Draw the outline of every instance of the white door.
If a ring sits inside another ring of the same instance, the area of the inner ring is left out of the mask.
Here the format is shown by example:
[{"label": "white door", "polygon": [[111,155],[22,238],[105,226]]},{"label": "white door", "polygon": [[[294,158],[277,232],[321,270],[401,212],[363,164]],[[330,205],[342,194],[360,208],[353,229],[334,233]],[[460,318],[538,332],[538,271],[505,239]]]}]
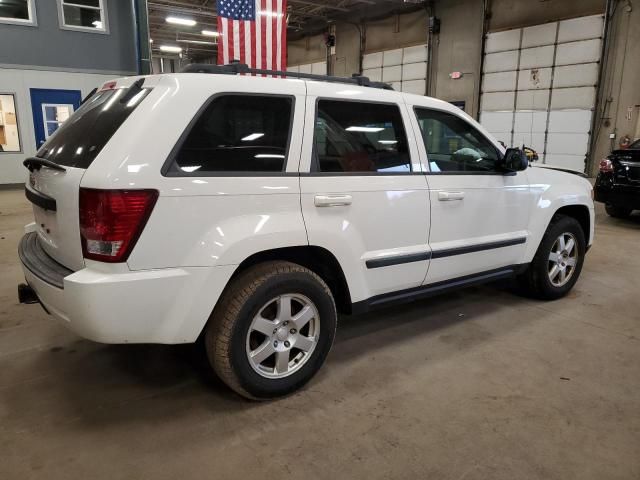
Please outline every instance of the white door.
[{"label": "white door", "polygon": [[429,253],[428,242],[429,214],[427,185],[421,167],[408,111],[398,92],[348,87],[338,88],[334,85],[308,82],[306,125],[315,126],[305,131],[300,182],[303,214],[310,244],[323,247],[334,253],[344,270],[353,303],[389,292],[420,286],[427,272]]},{"label": "white door", "polygon": [[422,146],[427,158],[429,171],[426,175],[429,186],[431,205],[431,227],[429,241],[431,249],[431,262],[426,280],[429,284],[487,272],[491,272],[521,263],[524,255],[530,211],[530,195],[526,171],[507,173],[498,166],[502,155],[495,145],[460,114],[415,106],[416,119],[424,141]]}]

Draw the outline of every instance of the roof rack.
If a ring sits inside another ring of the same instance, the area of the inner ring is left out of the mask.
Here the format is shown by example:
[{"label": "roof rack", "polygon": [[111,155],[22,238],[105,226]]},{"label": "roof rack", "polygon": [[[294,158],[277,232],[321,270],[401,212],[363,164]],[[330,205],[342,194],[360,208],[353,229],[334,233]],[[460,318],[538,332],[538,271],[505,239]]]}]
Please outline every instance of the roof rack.
[{"label": "roof rack", "polygon": [[361,86],[384,89],[387,90],[393,90],[391,85],[381,82],[372,81],[367,77],[356,74],[346,78],[333,76],[291,72],[284,71],[250,68],[248,65],[237,62],[223,65],[201,64],[196,63],[185,66],[181,71],[183,73],[198,73],[221,74],[235,75],[242,74],[267,75],[306,79],[328,82],[337,83],[353,84]]}]

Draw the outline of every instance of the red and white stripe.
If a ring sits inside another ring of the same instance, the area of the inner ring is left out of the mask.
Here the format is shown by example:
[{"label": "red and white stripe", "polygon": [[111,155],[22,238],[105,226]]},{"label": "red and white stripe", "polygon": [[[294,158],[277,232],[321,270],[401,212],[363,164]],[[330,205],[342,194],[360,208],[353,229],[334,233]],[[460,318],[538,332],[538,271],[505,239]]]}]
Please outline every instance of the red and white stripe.
[{"label": "red and white stripe", "polygon": [[286,59],[287,55],[286,44],[286,0],[256,0],[256,21],[232,20],[225,17],[218,16],[218,55],[217,64],[227,64],[234,60],[238,60],[252,68],[286,71]]}]

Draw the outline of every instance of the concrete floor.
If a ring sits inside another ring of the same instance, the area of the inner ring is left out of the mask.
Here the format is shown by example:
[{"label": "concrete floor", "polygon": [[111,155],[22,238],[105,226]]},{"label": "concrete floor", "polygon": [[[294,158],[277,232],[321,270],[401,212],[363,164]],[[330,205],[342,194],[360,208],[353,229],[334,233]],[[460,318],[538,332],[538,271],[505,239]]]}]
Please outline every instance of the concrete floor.
[{"label": "concrete floor", "polygon": [[610,219],[598,208],[597,242],[588,256],[580,281],[569,297],[552,303],[532,302],[495,287],[477,288],[355,318],[343,318],[332,353],[319,375],[302,392],[281,401],[258,403],[245,402],[209,376],[190,346],[106,346],[82,340],[54,323],[37,305],[21,306],[16,301],[16,284],[22,280],[15,253],[22,225],[30,221],[30,209],[21,191],[0,191],[0,479],[59,478],[123,479],[228,478],[295,478],[332,479],[361,478],[506,479],[640,479],[640,215],[628,221]]}]

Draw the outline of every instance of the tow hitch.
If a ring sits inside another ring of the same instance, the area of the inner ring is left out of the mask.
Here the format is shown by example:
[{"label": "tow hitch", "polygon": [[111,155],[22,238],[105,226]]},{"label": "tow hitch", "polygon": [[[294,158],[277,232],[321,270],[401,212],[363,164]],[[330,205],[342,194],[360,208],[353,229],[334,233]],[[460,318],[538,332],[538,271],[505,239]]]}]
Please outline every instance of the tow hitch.
[{"label": "tow hitch", "polygon": [[27,284],[22,283],[18,285],[18,295],[19,303],[24,304],[30,304],[39,303],[39,300],[34,290]]}]

